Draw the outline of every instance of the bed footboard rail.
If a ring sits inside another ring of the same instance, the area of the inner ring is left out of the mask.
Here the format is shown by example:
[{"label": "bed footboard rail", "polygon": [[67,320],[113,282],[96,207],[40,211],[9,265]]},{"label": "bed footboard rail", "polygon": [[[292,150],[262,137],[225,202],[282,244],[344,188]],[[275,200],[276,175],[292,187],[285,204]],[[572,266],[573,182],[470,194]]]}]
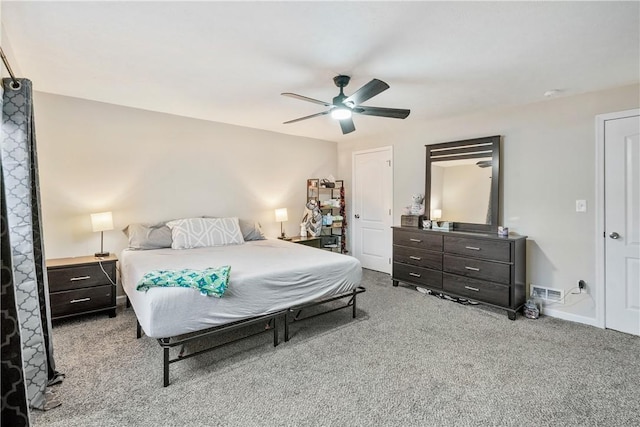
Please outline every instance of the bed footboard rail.
[{"label": "bed footboard rail", "polygon": [[[170,384],[169,375],[169,365],[216,349],[269,331],[273,331],[273,344],[275,348],[279,344],[278,319],[286,315],[286,311],[279,311],[281,312],[272,313],[223,325],[192,334],[187,337],[179,339],[173,337],[156,339],[163,350],[163,386],[166,387]],[[209,347],[203,349],[189,354],[184,354],[184,345],[190,342],[246,327],[254,324],[266,322],[267,327],[263,330],[229,341]],[[170,350],[178,346],[182,346],[178,356],[171,358],[170,354]]]},{"label": "bed footboard rail", "polygon": [[[297,306],[291,307],[284,312],[284,341],[289,342],[289,326],[290,322],[305,320],[318,316],[327,314],[336,311],[351,307],[352,309],[352,318],[356,318],[357,310],[357,295],[366,291],[366,288],[359,286],[351,291],[346,292],[323,299]],[[330,302],[339,300],[349,298],[346,304],[311,315],[300,317],[303,310],[312,307],[325,304]]]}]

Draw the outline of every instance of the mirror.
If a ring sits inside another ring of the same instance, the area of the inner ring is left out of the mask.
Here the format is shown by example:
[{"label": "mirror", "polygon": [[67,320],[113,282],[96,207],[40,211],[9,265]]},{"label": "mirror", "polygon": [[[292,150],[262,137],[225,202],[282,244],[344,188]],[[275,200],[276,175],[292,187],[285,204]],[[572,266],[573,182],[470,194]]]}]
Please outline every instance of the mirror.
[{"label": "mirror", "polygon": [[446,221],[453,222],[453,229],[460,231],[497,231],[499,220],[500,136],[487,137],[430,145],[426,145],[425,206],[425,217],[435,221]]}]

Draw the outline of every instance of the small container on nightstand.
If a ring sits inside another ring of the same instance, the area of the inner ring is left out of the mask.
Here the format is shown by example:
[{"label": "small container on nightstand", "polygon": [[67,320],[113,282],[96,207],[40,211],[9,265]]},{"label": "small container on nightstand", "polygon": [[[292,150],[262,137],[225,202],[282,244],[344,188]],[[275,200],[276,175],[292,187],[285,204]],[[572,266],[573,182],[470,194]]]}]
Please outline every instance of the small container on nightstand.
[{"label": "small container on nightstand", "polygon": [[117,258],[114,254],[100,259],[92,256],[52,259],[46,261],[48,280],[52,320],[66,317],[95,312],[108,311],[110,317],[116,317],[116,266]]}]

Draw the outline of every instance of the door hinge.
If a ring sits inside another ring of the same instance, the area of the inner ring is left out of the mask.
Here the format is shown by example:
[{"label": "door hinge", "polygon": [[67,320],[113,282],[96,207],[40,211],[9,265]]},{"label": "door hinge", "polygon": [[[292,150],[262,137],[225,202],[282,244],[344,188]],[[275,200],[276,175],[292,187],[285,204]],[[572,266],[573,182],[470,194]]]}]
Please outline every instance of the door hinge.
[{"label": "door hinge", "polygon": [[391,160],[387,160],[386,163],[387,163],[390,168],[391,166]]},{"label": "door hinge", "polygon": [[389,215],[391,215],[391,209],[389,209],[388,212]]},{"label": "door hinge", "polygon": [[389,264],[391,264],[391,258],[388,259]]}]

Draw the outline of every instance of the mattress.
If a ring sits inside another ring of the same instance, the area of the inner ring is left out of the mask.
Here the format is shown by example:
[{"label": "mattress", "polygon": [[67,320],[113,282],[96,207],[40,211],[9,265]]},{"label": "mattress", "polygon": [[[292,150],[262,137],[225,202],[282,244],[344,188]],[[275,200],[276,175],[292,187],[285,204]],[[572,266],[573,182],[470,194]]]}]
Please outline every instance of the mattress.
[{"label": "mattress", "polygon": [[[169,249],[143,250],[123,250],[120,259],[122,284],[143,330],[147,336],[157,338],[172,337],[283,310],[291,307],[353,290],[360,284],[362,273],[360,262],[354,257],[275,239],[244,242],[244,244],[179,250]],[[144,274],[152,270],[167,269],[199,269],[220,267],[224,265],[231,265],[228,287],[222,298],[203,296],[197,289],[174,287],[151,288],[147,291],[136,291],[137,284]]]}]

